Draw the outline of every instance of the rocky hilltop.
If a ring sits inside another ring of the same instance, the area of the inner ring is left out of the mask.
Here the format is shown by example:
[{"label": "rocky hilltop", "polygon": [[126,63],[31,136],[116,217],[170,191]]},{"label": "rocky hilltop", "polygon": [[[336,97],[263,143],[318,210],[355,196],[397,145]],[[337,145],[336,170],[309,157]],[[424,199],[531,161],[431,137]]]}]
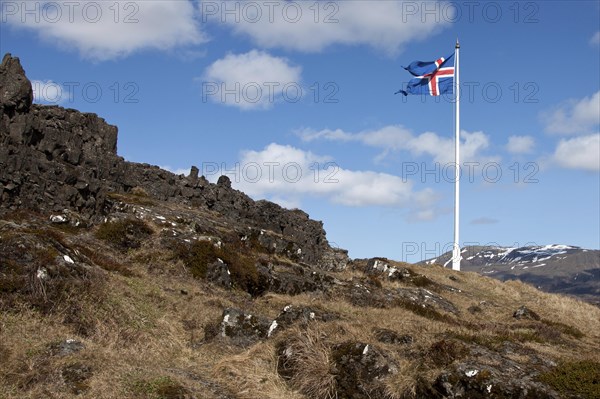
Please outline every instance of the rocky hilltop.
[{"label": "rocky hilltop", "polygon": [[347,261],[347,252],[331,248],[327,241],[322,223],[311,220],[307,214],[299,210],[291,211],[267,201],[254,201],[243,193],[231,188],[231,181],[224,175],[215,186],[198,174],[198,168],[192,167],[188,177],[179,176],[151,165],[128,162],[117,155],[117,128],[96,115],[56,106],[32,105],[33,95],[32,87],[18,59],[6,54],[0,66],[0,193],[0,209],[29,209],[44,212],[59,212],[66,208],[77,212],[82,218],[91,222],[101,220],[108,214],[113,203],[109,198],[111,194],[126,194],[138,190],[157,200],[180,203],[199,209],[216,212],[224,218],[250,228],[268,230],[279,234],[288,240],[279,249],[294,246],[300,260],[315,264],[327,269],[343,269]]},{"label": "rocky hilltop", "polygon": [[63,108],[33,105],[31,86],[17,58],[6,55],[0,67],[0,399],[130,398],[135,399],[376,399],[514,398],[519,399],[600,398],[600,308],[569,297],[545,293],[518,281],[503,282],[468,272],[455,272],[437,265],[412,265],[381,258],[349,260],[346,251],[330,248],[321,223],[311,220],[302,210],[289,211],[267,201],[255,201],[233,189],[226,177],[211,185],[192,167],[189,176],[177,176],[153,166],[128,162],[117,155],[117,129],[97,116]]}]

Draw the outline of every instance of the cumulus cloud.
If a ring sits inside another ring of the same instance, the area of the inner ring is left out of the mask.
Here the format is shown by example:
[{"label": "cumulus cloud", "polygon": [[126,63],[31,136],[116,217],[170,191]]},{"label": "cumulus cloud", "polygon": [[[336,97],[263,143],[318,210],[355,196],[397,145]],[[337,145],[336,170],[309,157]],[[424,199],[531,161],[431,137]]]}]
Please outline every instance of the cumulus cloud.
[{"label": "cumulus cloud", "polygon": [[[229,54],[223,58],[216,61],[205,69],[203,80],[203,97],[216,102],[246,110],[271,108],[275,102],[286,96],[289,90],[293,91],[300,86],[302,67],[291,65],[287,59],[273,56],[263,51],[253,50],[244,54]],[[295,92],[290,95],[295,98],[297,93]]]},{"label": "cumulus cloud", "polygon": [[384,1],[354,0],[356,1],[296,2],[279,1],[273,2],[265,2],[239,1],[228,4],[209,1],[202,1],[203,20],[225,24],[238,34],[250,37],[259,46],[267,48],[279,48],[307,52],[319,52],[332,45],[367,45],[389,54],[397,54],[405,44],[424,39],[450,25],[455,16],[455,7],[450,3],[442,2]]},{"label": "cumulus cloud", "polygon": [[570,169],[578,169],[590,171],[600,171],[600,133],[562,140],[558,144],[552,159],[560,166]]},{"label": "cumulus cloud", "polygon": [[33,80],[31,81],[34,97],[34,102],[41,104],[60,104],[69,100],[69,92],[61,85],[51,80],[41,81],[43,80]]},{"label": "cumulus cloud", "polygon": [[600,124],[600,90],[594,94],[579,100],[569,100],[562,105],[548,112],[542,113],[542,119],[545,124],[545,129],[548,133],[565,135],[584,134],[595,132]]},{"label": "cumulus cloud", "polygon": [[101,61],[126,56],[137,50],[150,49],[166,50],[204,43],[206,38],[199,28],[199,11],[191,0],[173,1],[162,0],[152,1],[97,1],[83,0],[78,2],[66,1],[51,2],[39,1],[3,2],[1,21],[16,29],[24,29],[38,33],[42,39],[69,49],[76,48],[83,57]]},{"label": "cumulus cloud", "polygon": [[[392,125],[376,130],[365,131],[358,133],[349,133],[342,130],[315,130],[307,129],[297,132],[303,141],[326,140],[330,141],[357,142],[375,148],[383,149],[382,153],[378,155],[377,159],[382,159],[392,151],[408,151],[415,156],[427,155],[432,157],[435,162],[446,164],[454,162],[454,139],[450,137],[444,137],[432,132],[427,132],[417,135],[401,125]],[[469,132],[462,130],[461,135],[461,160],[465,162],[485,162],[498,161],[497,157],[485,156],[481,153],[489,147],[489,137],[482,132]]]},{"label": "cumulus cloud", "polygon": [[595,46],[600,45],[600,31],[597,31],[590,39],[589,43]]},{"label": "cumulus cloud", "polygon": [[507,143],[506,147],[507,151],[513,154],[524,154],[531,153],[535,145],[535,141],[533,137],[529,136],[510,136]]},{"label": "cumulus cloud", "polygon": [[360,171],[345,169],[336,164],[330,157],[322,156],[287,145],[273,143],[258,151],[246,151],[242,153],[236,176],[230,176],[234,186],[252,196],[268,198],[284,206],[292,204],[297,207],[303,198],[308,197],[323,198],[333,203],[351,207],[378,206],[408,209],[413,214],[421,213],[426,216],[433,214],[427,210],[433,207],[439,198],[433,190],[427,189],[416,191],[411,181],[404,181],[399,177],[388,174],[371,171]]}]

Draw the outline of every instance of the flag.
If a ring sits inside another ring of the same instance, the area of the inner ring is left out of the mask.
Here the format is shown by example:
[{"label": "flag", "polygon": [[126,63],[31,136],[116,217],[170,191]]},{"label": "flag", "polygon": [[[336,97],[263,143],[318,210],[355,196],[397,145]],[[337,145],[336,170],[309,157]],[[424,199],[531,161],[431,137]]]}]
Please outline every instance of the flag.
[{"label": "flag", "polygon": [[454,52],[448,58],[441,57],[439,60],[429,62],[417,61],[413,62],[409,66],[403,68],[411,73],[415,77],[409,81],[405,90],[400,90],[394,94],[402,93],[406,96],[409,94],[423,94],[437,96],[444,94],[452,94],[454,83]]}]

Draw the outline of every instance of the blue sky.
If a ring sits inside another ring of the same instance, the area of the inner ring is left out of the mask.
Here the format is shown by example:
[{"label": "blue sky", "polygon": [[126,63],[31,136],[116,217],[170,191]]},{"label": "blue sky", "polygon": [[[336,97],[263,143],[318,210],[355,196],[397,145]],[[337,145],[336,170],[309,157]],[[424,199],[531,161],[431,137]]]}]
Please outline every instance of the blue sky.
[{"label": "blue sky", "polygon": [[53,2],[1,0],[0,50],[18,56],[34,86],[37,101],[96,113],[119,127],[118,153],[128,160],[159,165],[181,174],[196,164],[212,182],[227,172],[236,187],[256,199],[267,198],[290,208],[299,207],[323,223],[333,244],[349,250],[352,257],[382,256],[416,262],[450,249],[453,227],[453,188],[451,164],[453,160],[453,102],[447,97],[393,96],[411,77],[402,67],[415,60],[430,61],[452,53],[457,36],[461,43],[461,118],[463,163],[461,222],[461,244],[515,245],[560,243],[600,249],[600,3],[596,1],[455,2],[389,1],[97,1]]}]

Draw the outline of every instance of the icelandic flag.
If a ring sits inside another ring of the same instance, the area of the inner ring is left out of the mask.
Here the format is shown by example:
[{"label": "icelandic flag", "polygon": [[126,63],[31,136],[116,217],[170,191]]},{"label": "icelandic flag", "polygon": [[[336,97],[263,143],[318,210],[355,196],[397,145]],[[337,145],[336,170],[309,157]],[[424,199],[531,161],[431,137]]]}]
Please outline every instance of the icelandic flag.
[{"label": "icelandic flag", "polygon": [[448,58],[442,57],[435,61],[428,62],[416,61],[403,68],[411,73],[415,77],[409,81],[405,90],[400,90],[394,94],[402,93],[406,96],[409,94],[423,94],[437,96],[444,94],[452,94],[454,83],[454,52]]}]

